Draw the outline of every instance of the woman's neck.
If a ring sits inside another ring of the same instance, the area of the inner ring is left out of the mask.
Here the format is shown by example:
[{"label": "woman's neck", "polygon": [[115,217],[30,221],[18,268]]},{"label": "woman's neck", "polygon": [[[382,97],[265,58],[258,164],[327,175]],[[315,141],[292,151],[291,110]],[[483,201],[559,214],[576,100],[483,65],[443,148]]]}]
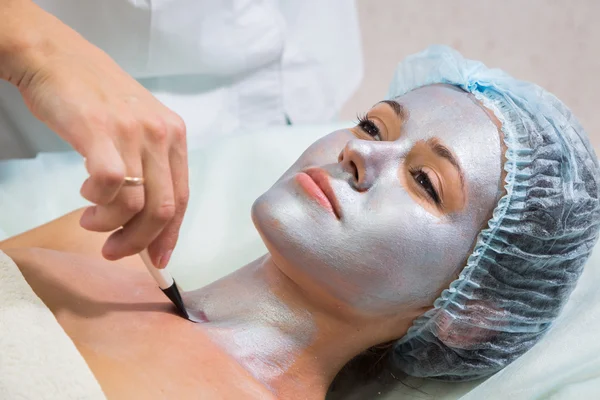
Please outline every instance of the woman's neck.
[{"label": "woman's neck", "polygon": [[342,318],[314,304],[300,288],[277,268],[270,255],[266,255],[232,274],[204,288],[183,294],[186,305],[194,314],[204,317],[206,321],[202,326],[207,329],[210,336],[257,379],[278,395],[285,394],[285,398],[323,398],[335,374],[355,355],[369,347],[384,341],[386,337],[378,338],[379,334],[372,332],[373,321]]}]

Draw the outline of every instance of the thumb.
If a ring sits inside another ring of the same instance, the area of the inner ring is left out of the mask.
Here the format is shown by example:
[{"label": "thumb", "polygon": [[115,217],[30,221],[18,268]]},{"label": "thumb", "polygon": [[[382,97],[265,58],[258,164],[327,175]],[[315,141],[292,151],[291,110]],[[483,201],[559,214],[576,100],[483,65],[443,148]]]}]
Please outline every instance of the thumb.
[{"label": "thumb", "polygon": [[112,202],[118,193],[124,181],[125,175],[125,166],[121,156],[112,141],[104,137],[96,140],[92,143],[84,148],[82,155],[86,160],[86,168],[90,176],[82,185],[80,193],[84,198],[93,203],[100,205],[104,205]]}]

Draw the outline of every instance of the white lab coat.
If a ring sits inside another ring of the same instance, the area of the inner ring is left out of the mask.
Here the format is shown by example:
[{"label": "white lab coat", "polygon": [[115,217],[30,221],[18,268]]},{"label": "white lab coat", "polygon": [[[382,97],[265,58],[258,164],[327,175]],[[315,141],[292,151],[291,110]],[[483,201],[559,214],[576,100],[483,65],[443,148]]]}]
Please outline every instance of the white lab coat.
[{"label": "white lab coat", "polygon": [[[129,73],[155,94],[166,105],[183,117],[188,129],[188,142],[191,147],[202,142],[209,136],[234,134],[241,126],[253,127],[285,124],[288,119],[293,123],[314,123],[331,121],[357,86],[362,76],[362,60],[356,9],[352,0],[35,0],[39,5],[59,18],[109,54]],[[17,90],[6,82],[0,82],[0,158],[29,157],[40,151],[55,151],[69,149],[67,145],[32,116],[24,105]]]}]

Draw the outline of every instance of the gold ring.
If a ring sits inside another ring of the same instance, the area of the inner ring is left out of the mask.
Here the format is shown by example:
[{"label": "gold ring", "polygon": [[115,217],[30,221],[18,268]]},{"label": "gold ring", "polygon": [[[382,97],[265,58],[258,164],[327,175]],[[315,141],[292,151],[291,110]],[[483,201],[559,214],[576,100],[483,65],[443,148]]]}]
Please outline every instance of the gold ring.
[{"label": "gold ring", "polygon": [[124,178],[124,186],[139,186],[144,184],[144,178],[142,177],[128,177],[128,176]]}]

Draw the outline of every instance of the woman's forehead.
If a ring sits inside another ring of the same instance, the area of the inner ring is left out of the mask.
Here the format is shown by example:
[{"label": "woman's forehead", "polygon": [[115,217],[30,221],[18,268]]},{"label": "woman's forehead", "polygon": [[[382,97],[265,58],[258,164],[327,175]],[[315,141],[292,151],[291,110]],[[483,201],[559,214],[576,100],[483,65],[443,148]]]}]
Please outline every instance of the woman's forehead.
[{"label": "woman's forehead", "polygon": [[[395,99],[405,111],[406,118],[402,125],[400,139],[419,140],[427,140],[435,137],[458,153],[465,146],[469,151],[476,145],[483,146],[482,149],[490,145],[498,147],[498,157],[500,144],[498,127],[485,110],[471,95],[461,90],[448,85],[433,85],[417,89]],[[464,155],[469,156],[470,152]]]},{"label": "woman's forehead", "polygon": [[470,120],[481,121],[490,119],[476,99],[470,94],[460,89],[450,85],[431,85],[416,89],[402,96],[393,99],[400,104],[407,114],[406,122],[417,119],[420,122],[427,121],[450,120],[460,117],[474,117]]}]

